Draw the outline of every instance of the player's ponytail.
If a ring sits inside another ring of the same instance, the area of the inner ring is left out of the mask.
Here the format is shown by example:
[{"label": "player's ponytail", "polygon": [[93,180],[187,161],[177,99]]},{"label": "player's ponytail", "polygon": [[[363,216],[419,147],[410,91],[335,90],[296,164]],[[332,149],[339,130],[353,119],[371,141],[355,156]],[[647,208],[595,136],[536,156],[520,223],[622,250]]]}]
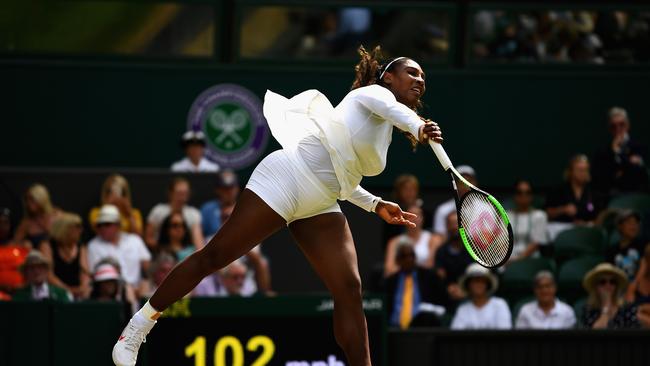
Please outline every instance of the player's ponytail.
[{"label": "player's ponytail", "polygon": [[352,85],[351,90],[366,86],[372,85],[377,82],[377,75],[380,68],[383,57],[380,46],[376,46],[372,51],[368,52],[363,45],[358,48],[358,53],[360,57],[360,61],[355,67],[355,78]]}]

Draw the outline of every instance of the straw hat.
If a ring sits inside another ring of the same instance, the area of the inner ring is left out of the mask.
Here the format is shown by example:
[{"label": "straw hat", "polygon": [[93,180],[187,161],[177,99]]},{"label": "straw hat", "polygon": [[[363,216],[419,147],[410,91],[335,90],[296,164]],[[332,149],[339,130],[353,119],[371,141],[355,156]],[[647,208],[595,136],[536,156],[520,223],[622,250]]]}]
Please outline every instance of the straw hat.
[{"label": "straw hat", "polygon": [[496,291],[498,287],[498,280],[496,276],[488,269],[482,266],[477,263],[471,263],[467,268],[464,275],[459,279],[459,285],[464,291],[468,292],[467,285],[469,279],[474,278],[484,278],[488,279],[489,285],[487,291],[489,295],[490,295]]},{"label": "straw hat", "polygon": [[626,290],[628,282],[627,276],[622,270],[615,266],[609,263],[600,263],[586,274],[583,280],[583,287],[590,293],[594,291],[597,285],[597,281],[601,276],[606,275],[610,275],[614,277],[617,283],[617,291],[621,294]]}]

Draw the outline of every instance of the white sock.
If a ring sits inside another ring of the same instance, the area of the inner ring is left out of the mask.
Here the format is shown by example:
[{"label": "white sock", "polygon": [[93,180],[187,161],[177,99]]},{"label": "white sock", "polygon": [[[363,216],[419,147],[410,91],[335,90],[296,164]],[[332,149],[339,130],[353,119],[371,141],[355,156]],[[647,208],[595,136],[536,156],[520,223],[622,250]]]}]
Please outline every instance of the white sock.
[{"label": "white sock", "polygon": [[147,302],[133,317],[134,322],[140,326],[151,326],[151,324],[155,322],[162,313],[158,311],[151,306],[149,302]]}]

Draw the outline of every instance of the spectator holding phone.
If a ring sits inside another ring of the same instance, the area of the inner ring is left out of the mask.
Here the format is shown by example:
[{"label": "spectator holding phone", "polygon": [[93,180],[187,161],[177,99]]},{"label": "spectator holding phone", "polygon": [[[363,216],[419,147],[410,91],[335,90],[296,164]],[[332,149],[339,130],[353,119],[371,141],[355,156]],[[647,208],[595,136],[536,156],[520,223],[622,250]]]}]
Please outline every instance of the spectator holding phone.
[{"label": "spectator holding phone", "polygon": [[[102,186],[101,193],[101,205],[110,204],[115,206],[119,209],[120,215],[120,222],[121,230],[125,232],[136,234],[141,236],[143,232],[143,221],[141,211],[132,207],[131,193],[128,181],[122,176],[118,174],[113,174],[106,178]],[[89,222],[94,230],[101,207],[95,207],[90,211],[89,218]]]}]

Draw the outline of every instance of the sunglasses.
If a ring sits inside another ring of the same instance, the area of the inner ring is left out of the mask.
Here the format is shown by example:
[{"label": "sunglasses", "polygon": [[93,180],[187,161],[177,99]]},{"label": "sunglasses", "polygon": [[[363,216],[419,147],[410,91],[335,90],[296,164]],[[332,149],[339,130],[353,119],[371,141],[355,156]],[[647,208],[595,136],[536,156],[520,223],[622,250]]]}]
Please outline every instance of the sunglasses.
[{"label": "sunglasses", "polygon": [[170,227],[173,228],[180,228],[184,227],[184,224],[180,222],[176,222],[174,223],[170,223]]},{"label": "sunglasses", "polygon": [[106,227],[114,225],[118,225],[115,223],[111,223],[105,222],[107,223],[99,223],[95,226],[99,227],[97,228],[102,227]]},{"label": "sunglasses", "polygon": [[607,285],[605,284],[616,285],[617,283],[617,281],[613,278],[602,278],[598,281],[598,285]]}]

